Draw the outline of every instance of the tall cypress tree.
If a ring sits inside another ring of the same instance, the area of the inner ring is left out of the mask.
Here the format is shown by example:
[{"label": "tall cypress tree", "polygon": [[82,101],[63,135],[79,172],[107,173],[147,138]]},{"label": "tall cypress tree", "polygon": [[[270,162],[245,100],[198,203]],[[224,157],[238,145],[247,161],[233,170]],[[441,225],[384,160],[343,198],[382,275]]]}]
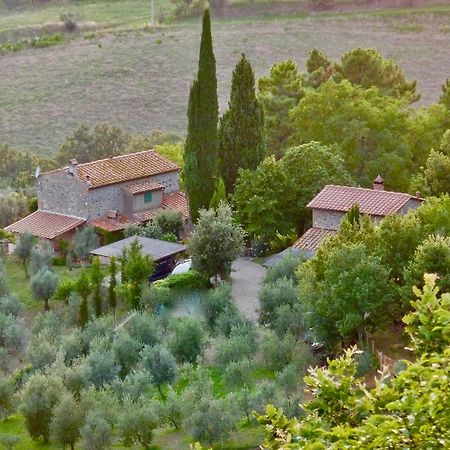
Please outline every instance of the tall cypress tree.
[{"label": "tall cypress tree", "polygon": [[219,144],[220,172],[225,184],[227,193],[233,192],[239,169],[244,168],[255,169],[265,156],[264,114],[262,106],[255,96],[255,80],[252,67],[243,54],[233,73],[231,92],[228,111],[222,116],[219,128]]},{"label": "tall cypress tree", "polygon": [[184,173],[189,201],[192,221],[197,220],[199,208],[208,208],[216,186],[216,177],[218,169],[218,139],[217,135],[218,115],[216,64],[212,45],[211,26],[209,10],[205,10],[203,17],[203,23],[199,59],[199,65],[198,74],[191,87],[189,99],[187,137],[184,154],[185,167]]}]

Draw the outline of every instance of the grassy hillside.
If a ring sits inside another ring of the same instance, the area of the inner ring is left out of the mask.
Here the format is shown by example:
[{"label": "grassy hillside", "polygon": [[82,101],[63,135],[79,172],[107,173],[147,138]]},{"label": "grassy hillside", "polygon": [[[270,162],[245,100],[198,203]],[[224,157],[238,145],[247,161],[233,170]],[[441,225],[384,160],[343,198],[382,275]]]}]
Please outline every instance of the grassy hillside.
[{"label": "grassy hillside", "polygon": [[[156,128],[183,133],[185,129],[188,89],[196,71],[200,32],[200,20],[193,20],[164,27],[152,33],[145,26],[148,16],[148,1],[136,0],[125,2],[119,1],[97,5],[82,2],[78,7],[82,12],[83,21],[101,23],[101,31],[82,34],[62,45],[41,49],[32,48],[0,56],[0,139],[15,147],[35,150],[43,154],[53,154],[70,131],[82,122],[95,123],[103,121],[117,124],[130,131],[144,133]],[[450,53],[449,38],[450,5],[425,9],[390,10],[360,14],[325,15],[304,17],[219,20],[213,21],[213,34],[218,72],[220,105],[223,110],[227,105],[232,68],[243,51],[251,61],[257,76],[265,74],[274,62],[293,57],[302,67],[309,51],[315,46],[336,59],[345,51],[359,46],[379,48],[387,57],[393,58],[403,66],[409,78],[418,79],[423,105],[438,100],[441,84],[450,74]],[[67,11],[67,6],[51,6],[47,8],[0,16],[0,30],[34,27],[40,23],[57,21],[62,10]]]}]

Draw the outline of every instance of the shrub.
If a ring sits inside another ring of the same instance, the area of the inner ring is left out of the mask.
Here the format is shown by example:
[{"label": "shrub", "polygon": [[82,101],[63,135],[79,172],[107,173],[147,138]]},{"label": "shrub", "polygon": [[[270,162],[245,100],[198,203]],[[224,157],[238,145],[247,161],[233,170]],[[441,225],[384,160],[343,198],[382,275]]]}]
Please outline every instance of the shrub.
[{"label": "shrub", "polygon": [[23,306],[15,295],[6,295],[0,298],[0,312],[6,315],[10,315],[14,317],[18,317],[22,314],[23,310]]},{"label": "shrub", "polygon": [[87,415],[85,423],[81,429],[80,433],[82,441],[82,446],[83,450],[105,450],[111,448],[112,436],[112,427],[99,411],[92,411]]},{"label": "shrub", "polygon": [[161,211],[154,217],[153,222],[160,227],[163,233],[170,233],[179,238],[183,223],[183,219],[181,211],[172,209],[165,209]]},{"label": "shrub", "polygon": [[230,339],[225,339],[218,343],[215,358],[215,362],[222,367],[228,366],[231,362],[236,362],[245,359],[251,360],[255,352],[251,340],[246,336],[236,335],[229,338]]},{"label": "shrub", "polygon": [[141,301],[144,306],[148,306],[153,310],[157,309],[160,304],[166,307],[169,307],[173,305],[177,297],[171,289],[167,287],[162,283],[154,283],[153,285],[147,286],[143,289]]},{"label": "shrub", "polygon": [[60,15],[60,20],[64,23],[64,27],[66,31],[71,32],[75,31],[77,27],[77,16],[76,14],[72,12],[67,12],[69,13],[64,13]]},{"label": "shrub", "polygon": [[13,379],[9,377],[2,376],[0,379],[0,421],[9,416],[14,409],[15,404],[14,399],[15,388],[15,384]]},{"label": "shrub", "polygon": [[59,318],[55,312],[51,311],[46,313],[39,313],[35,318],[32,325],[32,334],[36,336],[41,333],[44,332],[52,338],[58,338],[61,334],[61,323]]},{"label": "shrub", "polygon": [[115,361],[119,364],[120,368],[120,375],[122,378],[129,373],[132,367],[137,363],[141,344],[136,341],[129,335],[127,331],[123,330],[119,330],[114,341],[112,345],[112,350],[114,357]]},{"label": "shrub", "polygon": [[238,388],[246,387],[250,385],[252,380],[251,373],[251,365],[250,361],[246,360],[242,360],[238,361],[232,361],[225,369],[223,375],[223,381],[226,387],[230,392]]},{"label": "shrub", "polygon": [[276,371],[280,371],[294,360],[294,356],[296,352],[296,344],[295,340],[292,336],[288,335],[281,339],[272,333],[261,342],[261,348],[264,361],[269,368]]},{"label": "shrub", "polygon": [[2,434],[0,437],[0,442],[5,450],[13,450],[21,441],[21,437],[14,434]]},{"label": "shrub", "polygon": [[133,370],[132,372],[128,373],[123,380],[117,380],[113,383],[113,387],[119,399],[124,400],[122,399],[128,398],[133,401],[137,401],[141,398],[148,393],[152,384],[152,377],[150,373],[145,370]]},{"label": "shrub", "polygon": [[145,313],[136,312],[133,318],[127,323],[127,329],[131,337],[132,338],[143,346],[145,345],[152,346],[158,344],[161,340],[160,332],[157,321],[156,322],[155,318]]},{"label": "shrub", "polygon": [[106,352],[92,351],[86,359],[90,369],[90,381],[96,388],[100,388],[112,382],[119,374],[119,365],[115,362],[113,353],[109,351]]},{"label": "shrub", "polygon": [[36,248],[32,248],[30,255],[29,262],[29,272],[33,275],[43,269],[50,269],[52,263],[53,253],[53,249],[49,243],[45,243]]},{"label": "shrub", "polygon": [[162,391],[162,385],[173,382],[175,379],[177,368],[175,359],[171,353],[164,347],[160,345],[156,345],[152,347],[145,346],[141,353],[141,363],[143,368],[149,371],[153,378],[153,380],[160,392],[161,396],[163,396]]},{"label": "shrub", "polygon": [[34,370],[43,370],[48,367],[49,367],[55,362],[58,349],[58,347],[54,341],[44,332],[42,332],[36,336],[34,336],[28,348],[28,358]]},{"label": "shrub", "polygon": [[241,316],[235,305],[231,304],[232,305],[226,307],[226,309],[217,317],[215,329],[217,333],[226,337],[229,337],[233,328],[236,328],[246,324],[246,319]]},{"label": "shrub", "polygon": [[177,321],[175,325],[175,334],[170,344],[170,348],[173,354],[179,363],[195,363],[199,357],[203,355],[205,344],[205,333],[201,324],[199,321],[191,318],[184,318]]},{"label": "shrub", "polygon": [[176,274],[170,275],[162,280],[155,283],[156,286],[161,287],[173,288],[184,289],[201,289],[209,287],[209,280],[203,275],[197,271],[193,270],[189,270],[191,271],[181,274]]},{"label": "shrub", "polygon": [[216,322],[218,318],[223,312],[229,308],[232,308],[233,304],[231,302],[231,285],[227,284],[222,284],[209,293],[207,297],[202,304],[202,311],[208,326],[210,330],[215,330]]},{"label": "shrub", "polygon": [[374,352],[372,352],[370,348],[365,348],[362,353],[355,354],[354,357],[357,363],[356,373],[355,376],[358,377],[363,377],[368,374],[372,373],[379,368],[379,362]]},{"label": "shrub", "polygon": [[3,347],[7,350],[17,350],[23,347],[25,343],[26,332],[24,326],[22,319],[16,318],[10,315],[6,315],[0,312],[0,347]]},{"label": "shrub", "polygon": [[297,255],[289,251],[276,265],[268,269],[265,277],[264,284],[273,284],[278,280],[284,278],[290,279],[295,285],[298,282],[297,273],[298,266],[305,261],[305,257]]},{"label": "shrub", "polygon": [[259,295],[260,305],[260,311],[259,322],[263,325],[271,325],[275,315],[275,311],[278,307],[286,304],[292,306],[297,302],[298,296],[297,288],[292,280],[288,278],[280,278],[272,284],[264,286],[261,290]]},{"label": "shrub", "polygon": [[307,329],[305,324],[304,313],[301,308],[300,304],[295,304],[292,306],[287,304],[275,308],[274,317],[271,324],[273,329],[280,338],[288,333],[295,337],[298,340],[303,339]]}]

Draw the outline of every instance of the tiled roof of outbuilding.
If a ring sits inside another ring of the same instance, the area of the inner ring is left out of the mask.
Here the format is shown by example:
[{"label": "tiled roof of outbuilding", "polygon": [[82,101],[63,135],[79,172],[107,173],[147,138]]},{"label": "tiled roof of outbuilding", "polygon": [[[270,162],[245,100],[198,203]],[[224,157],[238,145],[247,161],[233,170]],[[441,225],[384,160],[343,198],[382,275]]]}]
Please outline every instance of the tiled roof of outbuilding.
[{"label": "tiled roof of outbuilding", "polygon": [[362,188],[343,186],[327,185],[322,190],[307,206],[311,208],[345,212],[351,209],[353,205],[358,204],[361,213],[377,216],[385,216],[392,213],[398,212],[409,200],[414,199],[422,202],[422,199],[406,193],[395,192]]},{"label": "tiled roof of outbuilding", "polygon": [[14,233],[23,233],[27,232],[37,237],[49,239],[53,239],[83,224],[86,220],[86,219],[43,210],[38,210],[16,222],[6,227],[5,230]]},{"label": "tiled roof of outbuilding", "polygon": [[294,248],[301,249],[309,251],[316,251],[322,241],[327,237],[333,235],[337,233],[337,231],[328,229],[312,227],[305,232],[292,246]]},{"label": "tiled roof of outbuilding", "polygon": [[169,208],[181,211],[184,217],[187,218],[190,216],[189,209],[188,201],[185,193],[178,191],[170,193],[163,195],[163,199],[162,204],[163,208]]}]

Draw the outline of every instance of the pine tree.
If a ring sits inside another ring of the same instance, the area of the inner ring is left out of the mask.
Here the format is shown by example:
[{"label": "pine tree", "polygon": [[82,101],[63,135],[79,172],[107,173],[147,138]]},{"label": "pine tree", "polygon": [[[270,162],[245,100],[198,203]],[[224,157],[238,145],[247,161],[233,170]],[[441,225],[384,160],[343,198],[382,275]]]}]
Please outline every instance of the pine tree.
[{"label": "pine tree", "polygon": [[185,165],[184,174],[189,201],[192,221],[197,220],[199,208],[208,208],[216,186],[216,176],[218,168],[217,130],[218,118],[218,111],[216,65],[212,44],[211,27],[209,10],[206,9],[203,16],[203,24],[200,48],[198,74],[191,87],[189,99],[188,114],[188,126],[184,157]]},{"label": "pine tree", "polygon": [[230,193],[234,191],[234,186],[240,168],[255,169],[265,156],[264,116],[263,109],[255,94],[255,80],[252,67],[243,54],[233,73],[229,110],[221,118],[219,130],[219,145],[220,171],[225,184],[226,192]]}]

